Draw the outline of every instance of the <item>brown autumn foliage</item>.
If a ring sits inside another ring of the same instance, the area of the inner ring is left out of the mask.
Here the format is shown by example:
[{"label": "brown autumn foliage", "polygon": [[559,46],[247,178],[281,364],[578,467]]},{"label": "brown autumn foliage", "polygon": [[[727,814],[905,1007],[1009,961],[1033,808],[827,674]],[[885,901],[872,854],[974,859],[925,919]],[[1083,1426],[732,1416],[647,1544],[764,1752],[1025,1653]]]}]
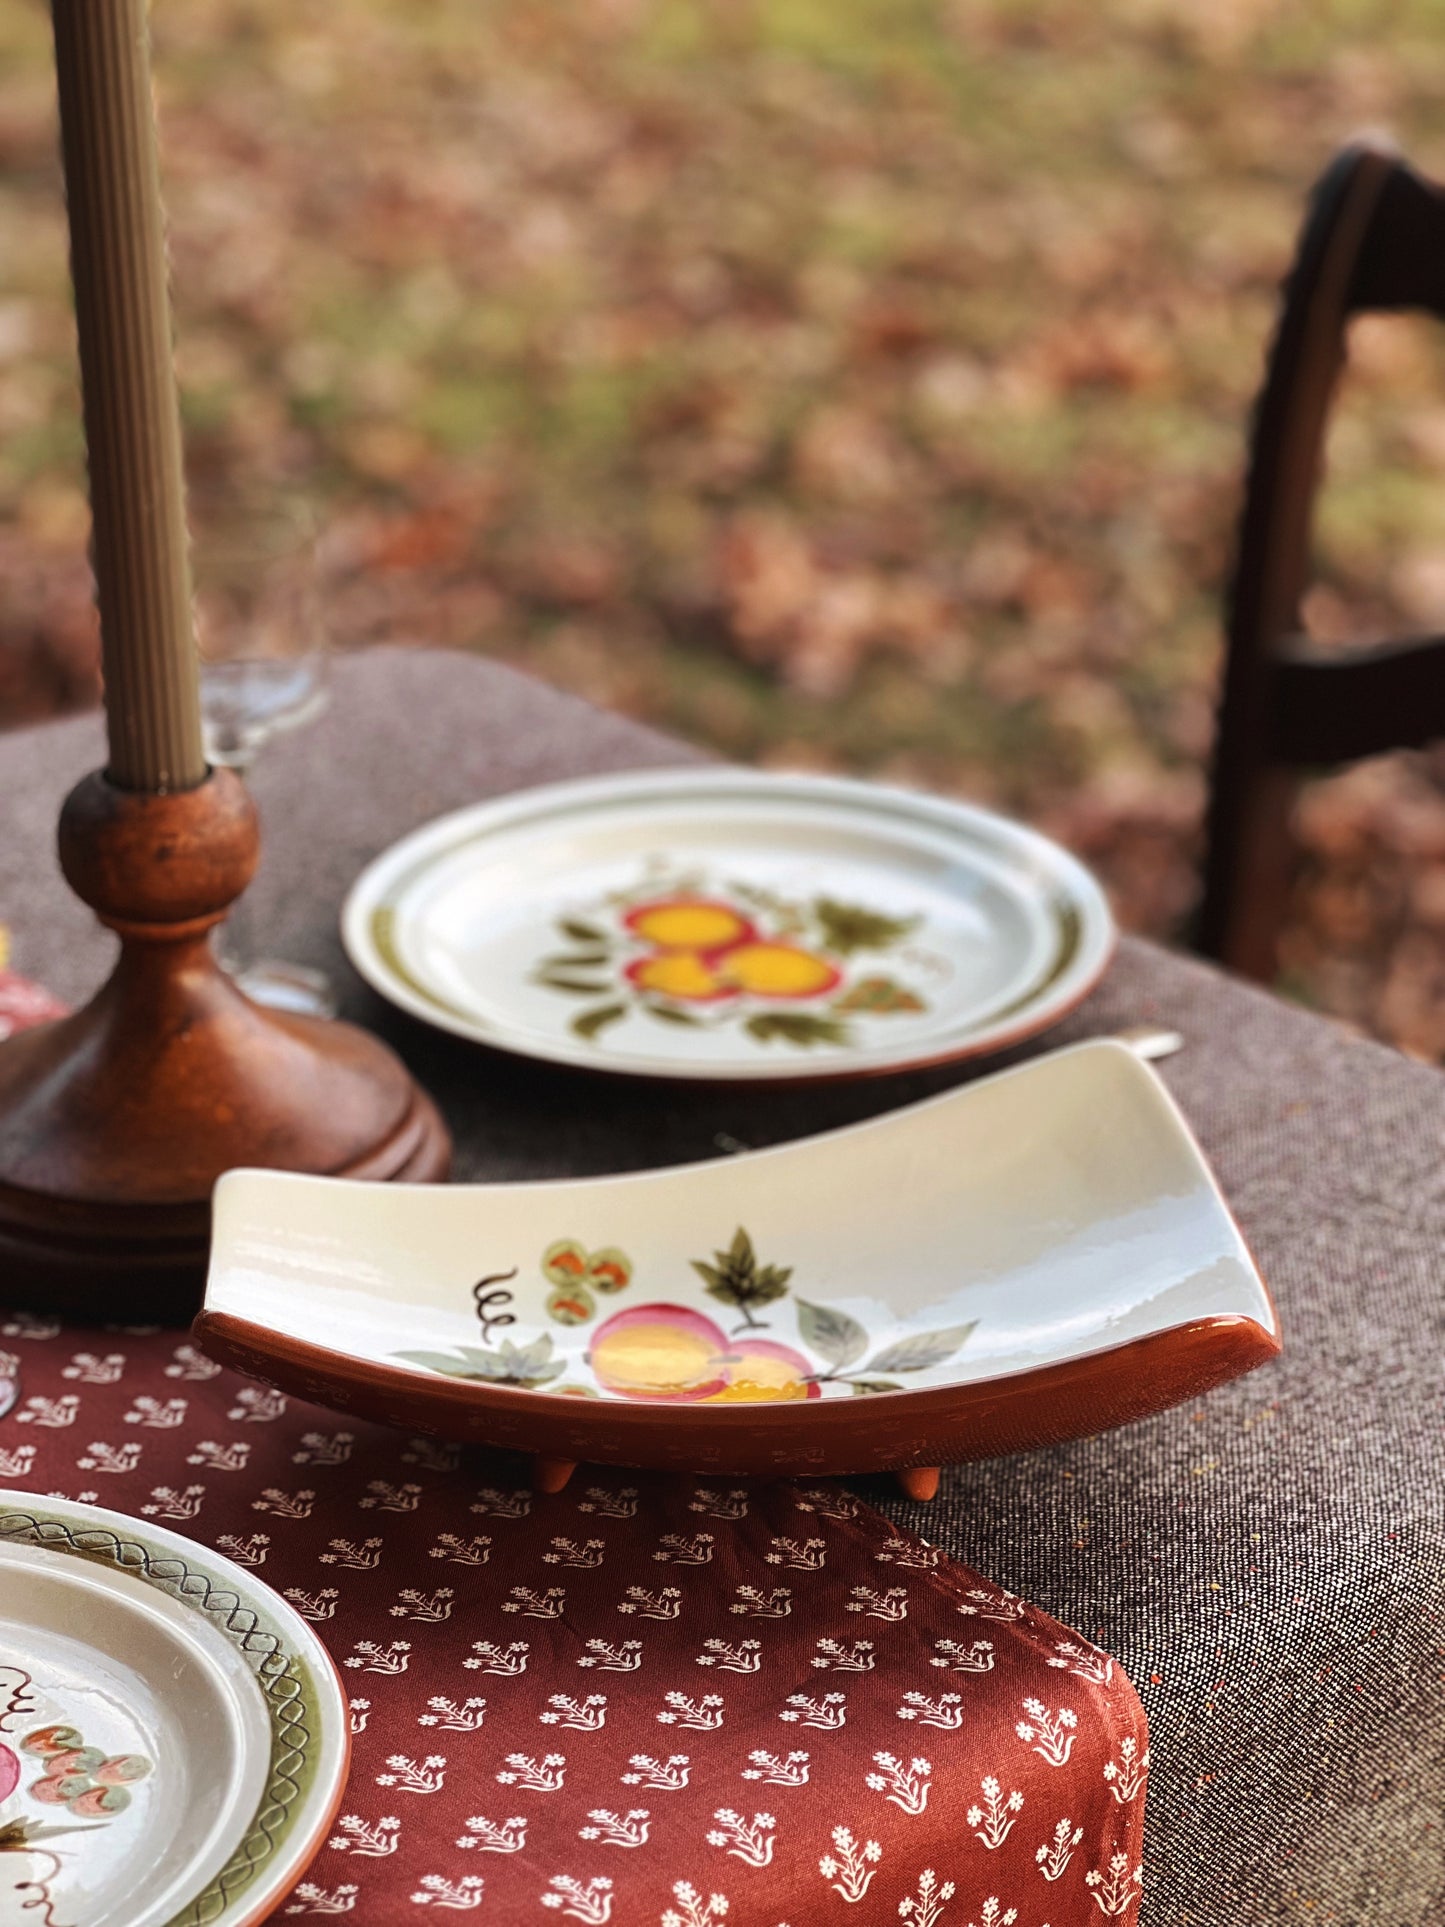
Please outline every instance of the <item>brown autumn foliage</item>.
[{"label": "brown autumn foliage", "polygon": [[[1225,575],[1249,397],[1305,190],[1334,145],[1364,122],[1394,125],[1424,167],[1437,163],[1445,85],[1431,0],[1221,0],[1195,10],[1151,0],[596,0],[586,8],[553,0],[156,0],[152,11],[191,484],[201,536],[237,476],[319,502],[337,538],[329,620],[338,647],[401,639],[484,651],[755,762],[841,768],[964,794],[1028,816],[1096,864],[1129,926],[1167,937],[1183,930],[1193,898]],[[0,20],[0,719],[15,723],[95,696],[83,481],[45,8],[22,0]],[[1284,987],[1427,1056],[1445,1057],[1445,765],[1394,758],[1312,786],[1300,815],[1307,869],[1291,911]],[[1358,329],[1321,522],[1316,633],[1355,637],[1438,624],[1445,588],[1435,497],[1445,462],[1445,365],[1428,329],[1405,321]]]}]

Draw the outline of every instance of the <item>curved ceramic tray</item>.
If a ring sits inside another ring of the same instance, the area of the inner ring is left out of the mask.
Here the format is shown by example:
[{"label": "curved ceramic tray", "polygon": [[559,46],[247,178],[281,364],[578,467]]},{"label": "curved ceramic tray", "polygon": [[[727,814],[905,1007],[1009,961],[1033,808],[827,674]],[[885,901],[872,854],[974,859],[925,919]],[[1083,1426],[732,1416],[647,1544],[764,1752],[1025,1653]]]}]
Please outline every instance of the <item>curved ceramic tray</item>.
[{"label": "curved ceramic tray", "polygon": [[1101,889],[1075,859],[1040,835],[981,809],[905,791],[838,779],[711,769],[635,773],[539,788],[443,817],[405,838],[362,873],[343,911],[343,940],[356,967],[382,994],[420,1018],[464,1037],[555,1062],[661,1077],[760,1081],[883,1073],[995,1050],[1057,1022],[1098,980],[1113,953],[1114,929]]},{"label": "curved ceramic tray", "polygon": [[263,1919],[300,1873],[327,1831],[344,1787],[349,1751],[346,1699],[325,1651],[305,1623],[254,1576],[171,1532],[87,1505],[0,1491],[0,1842],[0,1920],[54,1922],[56,1927],[247,1927]]},{"label": "curved ceramic tray", "polygon": [[401,1424],[524,1449],[558,1461],[594,1460],[742,1473],[859,1471],[994,1456],[1115,1425],[1195,1395],[1275,1355],[1280,1343],[1274,1307],[1203,1158],[1162,1084],[1124,1045],[1103,1040],[1059,1052],[887,1116],[784,1147],[681,1168],[609,1179],[440,1188],[358,1184],[255,1171],[228,1173],[217,1186],[211,1272],[196,1335],[210,1355],[307,1398]]}]

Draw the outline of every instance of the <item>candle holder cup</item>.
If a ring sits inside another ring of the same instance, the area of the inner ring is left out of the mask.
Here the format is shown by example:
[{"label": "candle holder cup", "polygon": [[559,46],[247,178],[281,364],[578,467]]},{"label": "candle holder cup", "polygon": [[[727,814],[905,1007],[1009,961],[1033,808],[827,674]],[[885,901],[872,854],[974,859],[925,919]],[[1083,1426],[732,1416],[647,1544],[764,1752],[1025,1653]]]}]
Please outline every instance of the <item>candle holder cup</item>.
[{"label": "candle holder cup", "polygon": [[120,953],[109,979],[83,1009],[0,1044],[0,1269],[9,1302],[138,1322],[188,1317],[199,1302],[208,1247],[211,1187],[224,1170],[246,1164],[365,1179],[427,1181],[447,1175],[450,1139],[436,1108],[387,1046],[353,1026],[262,1009],[244,997],[214,958],[209,937],[255,872],[259,841],[254,805],[237,776],[217,768],[193,788],[162,794],[122,789],[100,771],[83,779],[64,804],[59,827],[60,863],[72,888],[120,938]]}]

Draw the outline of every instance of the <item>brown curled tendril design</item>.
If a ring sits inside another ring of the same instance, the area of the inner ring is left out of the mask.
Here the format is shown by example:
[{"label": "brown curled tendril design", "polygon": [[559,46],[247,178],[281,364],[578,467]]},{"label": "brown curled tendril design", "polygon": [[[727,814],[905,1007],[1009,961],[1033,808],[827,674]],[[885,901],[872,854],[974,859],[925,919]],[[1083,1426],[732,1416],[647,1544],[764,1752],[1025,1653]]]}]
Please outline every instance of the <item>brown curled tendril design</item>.
[{"label": "brown curled tendril design", "polygon": [[61,1861],[57,1854],[49,1849],[18,1842],[13,1844],[12,1850],[27,1852],[50,1863],[49,1869],[35,1878],[19,1883],[14,1890],[18,1895],[30,1896],[21,1900],[21,1913],[29,1913],[42,1908],[37,1920],[37,1927],[59,1927],[54,1912],[54,1898],[49,1884],[61,1871]]},{"label": "brown curled tendril design", "polygon": [[5,1699],[0,1711],[0,1732],[5,1732],[11,1719],[25,1720],[35,1714],[37,1703],[31,1690],[32,1676],[18,1667],[7,1663],[0,1666],[0,1693],[4,1693]]},{"label": "brown curled tendril design", "polygon": [[514,1295],[510,1290],[502,1289],[489,1290],[488,1287],[501,1286],[518,1275],[519,1267],[514,1266],[511,1270],[482,1277],[471,1290],[484,1344],[490,1344],[491,1329],[510,1326],[516,1323],[515,1313],[506,1309],[489,1309],[493,1307],[503,1308],[511,1305]]}]

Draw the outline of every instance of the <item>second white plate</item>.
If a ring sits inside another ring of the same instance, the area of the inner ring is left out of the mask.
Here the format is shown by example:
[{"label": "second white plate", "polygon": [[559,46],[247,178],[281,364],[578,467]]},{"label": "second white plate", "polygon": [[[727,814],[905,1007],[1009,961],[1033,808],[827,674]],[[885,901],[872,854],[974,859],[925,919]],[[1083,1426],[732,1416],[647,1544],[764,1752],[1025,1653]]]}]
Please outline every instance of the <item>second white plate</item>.
[{"label": "second white plate", "polygon": [[76,1927],[249,1927],[268,1916],[324,1838],[344,1786],[349,1752],[348,1713],[338,1677],[314,1633],[270,1589],[232,1563],[163,1529],[88,1505],[0,1492],[0,1840],[0,1923],[49,1922]]},{"label": "second white plate", "polygon": [[855,781],[721,769],[628,774],[538,788],[441,817],[401,841],[363,872],[345,906],[342,935],[355,966],[385,997],[423,1019],[466,1038],[555,1062],[660,1077],[753,1081],[847,1077],[896,1071],[997,1050],[1054,1024],[1098,982],[1114,950],[1114,926],[1101,889],[1080,863],[1045,837],[978,807]]}]

